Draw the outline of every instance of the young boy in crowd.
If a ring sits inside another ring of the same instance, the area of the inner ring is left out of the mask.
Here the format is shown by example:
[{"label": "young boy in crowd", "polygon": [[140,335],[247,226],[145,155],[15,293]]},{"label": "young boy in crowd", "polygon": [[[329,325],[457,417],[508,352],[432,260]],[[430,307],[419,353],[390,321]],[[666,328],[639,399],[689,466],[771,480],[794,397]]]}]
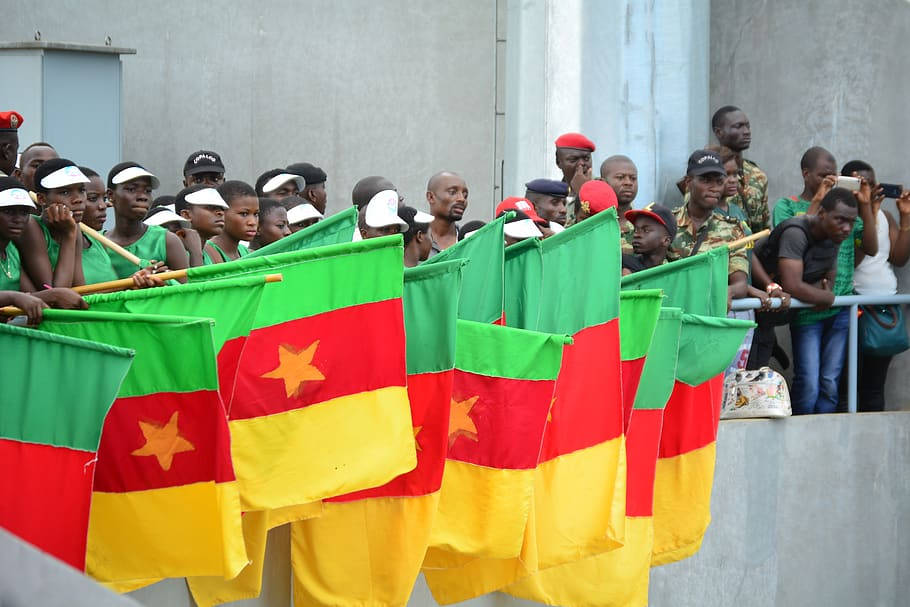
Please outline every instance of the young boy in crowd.
[{"label": "young boy in crowd", "polygon": [[184,219],[190,222],[190,229],[196,232],[197,236],[185,236],[185,242],[190,259],[190,265],[194,267],[213,264],[213,258],[206,249],[205,243],[222,233],[225,225],[225,216],[228,206],[226,202],[216,189],[203,185],[193,185],[180,191],[175,198],[175,211]]},{"label": "young boy in crowd", "polygon": [[639,210],[630,210],[625,213],[625,218],[634,226],[633,235],[633,254],[622,254],[622,274],[625,275],[667,263],[667,252],[676,235],[677,227],[676,220],[669,208],[659,204],[653,204],[646,208]]},{"label": "young boy in crowd", "polygon": [[230,179],[218,187],[217,191],[228,206],[224,216],[224,228],[222,232],[209,240],[205,248],[214,263],[220,263],[238,259],[249,254],[249,249],[240,242],[253,240],[257,234],[259,219],[259,198],[253,188],[245,182]]},{"label": "young boy in crowd", "polygon": [[[149,226],[143,223],[146,214],[152,199],[152,191],[160,185],[158,179],[151,173],[135,162],[123,162],[113,167],[109,173],[107,195],[114,209],[115,219],[115,226],[107,235],[109,239],[123,247],[147,263],[164,262],[170,270],[186,269],[189,265],[185,247],[178,236],[159,226]],[[135,265],[114,252],[110,256],[113,267],[119,278],[130,277],[136,270]]]},{"label": "young boy in crowd", "polygon": [[259,226],[257,235],[250,243],[250,250],[256,250],[290,235],[292,233],[288,223],[288,213],[284,206],[276,200],[271,198],[259,198]]}]

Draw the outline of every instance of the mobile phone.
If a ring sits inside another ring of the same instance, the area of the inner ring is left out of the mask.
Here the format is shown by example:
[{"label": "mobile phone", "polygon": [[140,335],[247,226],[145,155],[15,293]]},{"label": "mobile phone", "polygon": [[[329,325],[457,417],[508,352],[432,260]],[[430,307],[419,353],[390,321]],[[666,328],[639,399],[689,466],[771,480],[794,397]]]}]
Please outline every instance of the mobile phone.
[{"label": "mobile phone", "polygon": [[877,184],[882,188],[882,193],[885,198],[898,199],[902,193],[902,185],[896,184],[882,183]]},{"label": "mobile phone", "polygon": [[852,191],[859,191],[861,183],[860,179],[856,177],[842,176],[837,177],[836,187],[843,188]]}]

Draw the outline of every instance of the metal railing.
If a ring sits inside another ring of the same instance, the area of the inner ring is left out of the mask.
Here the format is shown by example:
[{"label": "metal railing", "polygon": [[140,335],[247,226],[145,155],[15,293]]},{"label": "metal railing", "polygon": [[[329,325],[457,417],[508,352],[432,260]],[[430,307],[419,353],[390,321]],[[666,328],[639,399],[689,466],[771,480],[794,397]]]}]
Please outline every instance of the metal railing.
[{"label": "metal railing", "polygon": [[[848,375],[847,402],[848,413],[857,413],[857,378],[858,356],[858,306],[863,305],[894,305],[910,303],[910,294],[900,294],[896,295],[848,295],[835,297],[832,307],[850,307],[847,349],[848,353],[848,363],[847,367]],[[760,310],[762,306],[761,300],[757,298],[733,299],[731,309],[735,311],[750,310]],[[805,303],[795,299],[791,299],[790,308],[813,308],[814,304]],[[771,309],[780,308],[782,301],[778,298],[771,298]]]}]

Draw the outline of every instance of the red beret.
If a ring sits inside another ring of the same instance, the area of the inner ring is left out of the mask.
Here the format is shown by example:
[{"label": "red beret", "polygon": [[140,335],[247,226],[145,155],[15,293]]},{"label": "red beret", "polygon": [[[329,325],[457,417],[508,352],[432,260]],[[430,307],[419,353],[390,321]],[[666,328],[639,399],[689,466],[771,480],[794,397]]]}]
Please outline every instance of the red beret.
[{"label": "red beret", "polygon": [[556,148],[564,147],[589,150],[593,152],[596,148],[595,144],[589,139],[580,133],[569,132],[558,137],[555,142]]},{"label": "red beret", "polygon": [[503,211],[510,210],[515,210],[524,212],[535,223],[542,225],[548,225],[549,222],[543,219],[537,214],[536,210],[531,202],[525,198],[519,197],[509,197],[505,199],[496,207],[494,215],[498,217]]},{"label": "red beret", "polygon": [[578,198],[581,208],[592,215],[613,207],[617,207],[617,198],[615,193],[611,186],[604,181],[592,180],[585,183],[580,189],[578,194]]},{"label": "red beret", "polygon": [[22,115],[15,111],[7,111],[3,112],[0,112],[0,131],[17,131],[19,127],[24,121]]}]

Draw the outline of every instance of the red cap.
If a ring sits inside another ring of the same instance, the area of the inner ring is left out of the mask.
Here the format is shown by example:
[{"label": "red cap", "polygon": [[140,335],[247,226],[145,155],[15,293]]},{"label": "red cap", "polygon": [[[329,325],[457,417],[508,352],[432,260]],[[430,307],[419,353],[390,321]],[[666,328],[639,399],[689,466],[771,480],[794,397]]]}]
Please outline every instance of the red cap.
[{"label": "red cap", "polygon": [[533,205],[528,199],[521,197],[509,197],[505,199],[496,207],[494,216],[499,216],[503,211],[510,210],[518,210],[524,212],[536,224],[547,226],[549,222],[538,215]]},{"label": "red cap", "polygon": [[7,111],[3,112],[0,112],[0,131],[17,131],[19,127],[24,121],[22,115],[15,111]]},{"label": "red cap", "polygon": [[565,147],[589,150],[593,152],[596,148],[595,144],[589,139],[580,133],[570,132],[571,133],[566,133],[558,137],[555,142],[556,148]]},{"label": "red cap", "polygon": [[617,206],[617,200],[616,193],[610,185],[603,181],[595,180],[591,180],[582,185],[579,191],[578,196],[580,207],[585,211],[593,215],[609,208]]}]

